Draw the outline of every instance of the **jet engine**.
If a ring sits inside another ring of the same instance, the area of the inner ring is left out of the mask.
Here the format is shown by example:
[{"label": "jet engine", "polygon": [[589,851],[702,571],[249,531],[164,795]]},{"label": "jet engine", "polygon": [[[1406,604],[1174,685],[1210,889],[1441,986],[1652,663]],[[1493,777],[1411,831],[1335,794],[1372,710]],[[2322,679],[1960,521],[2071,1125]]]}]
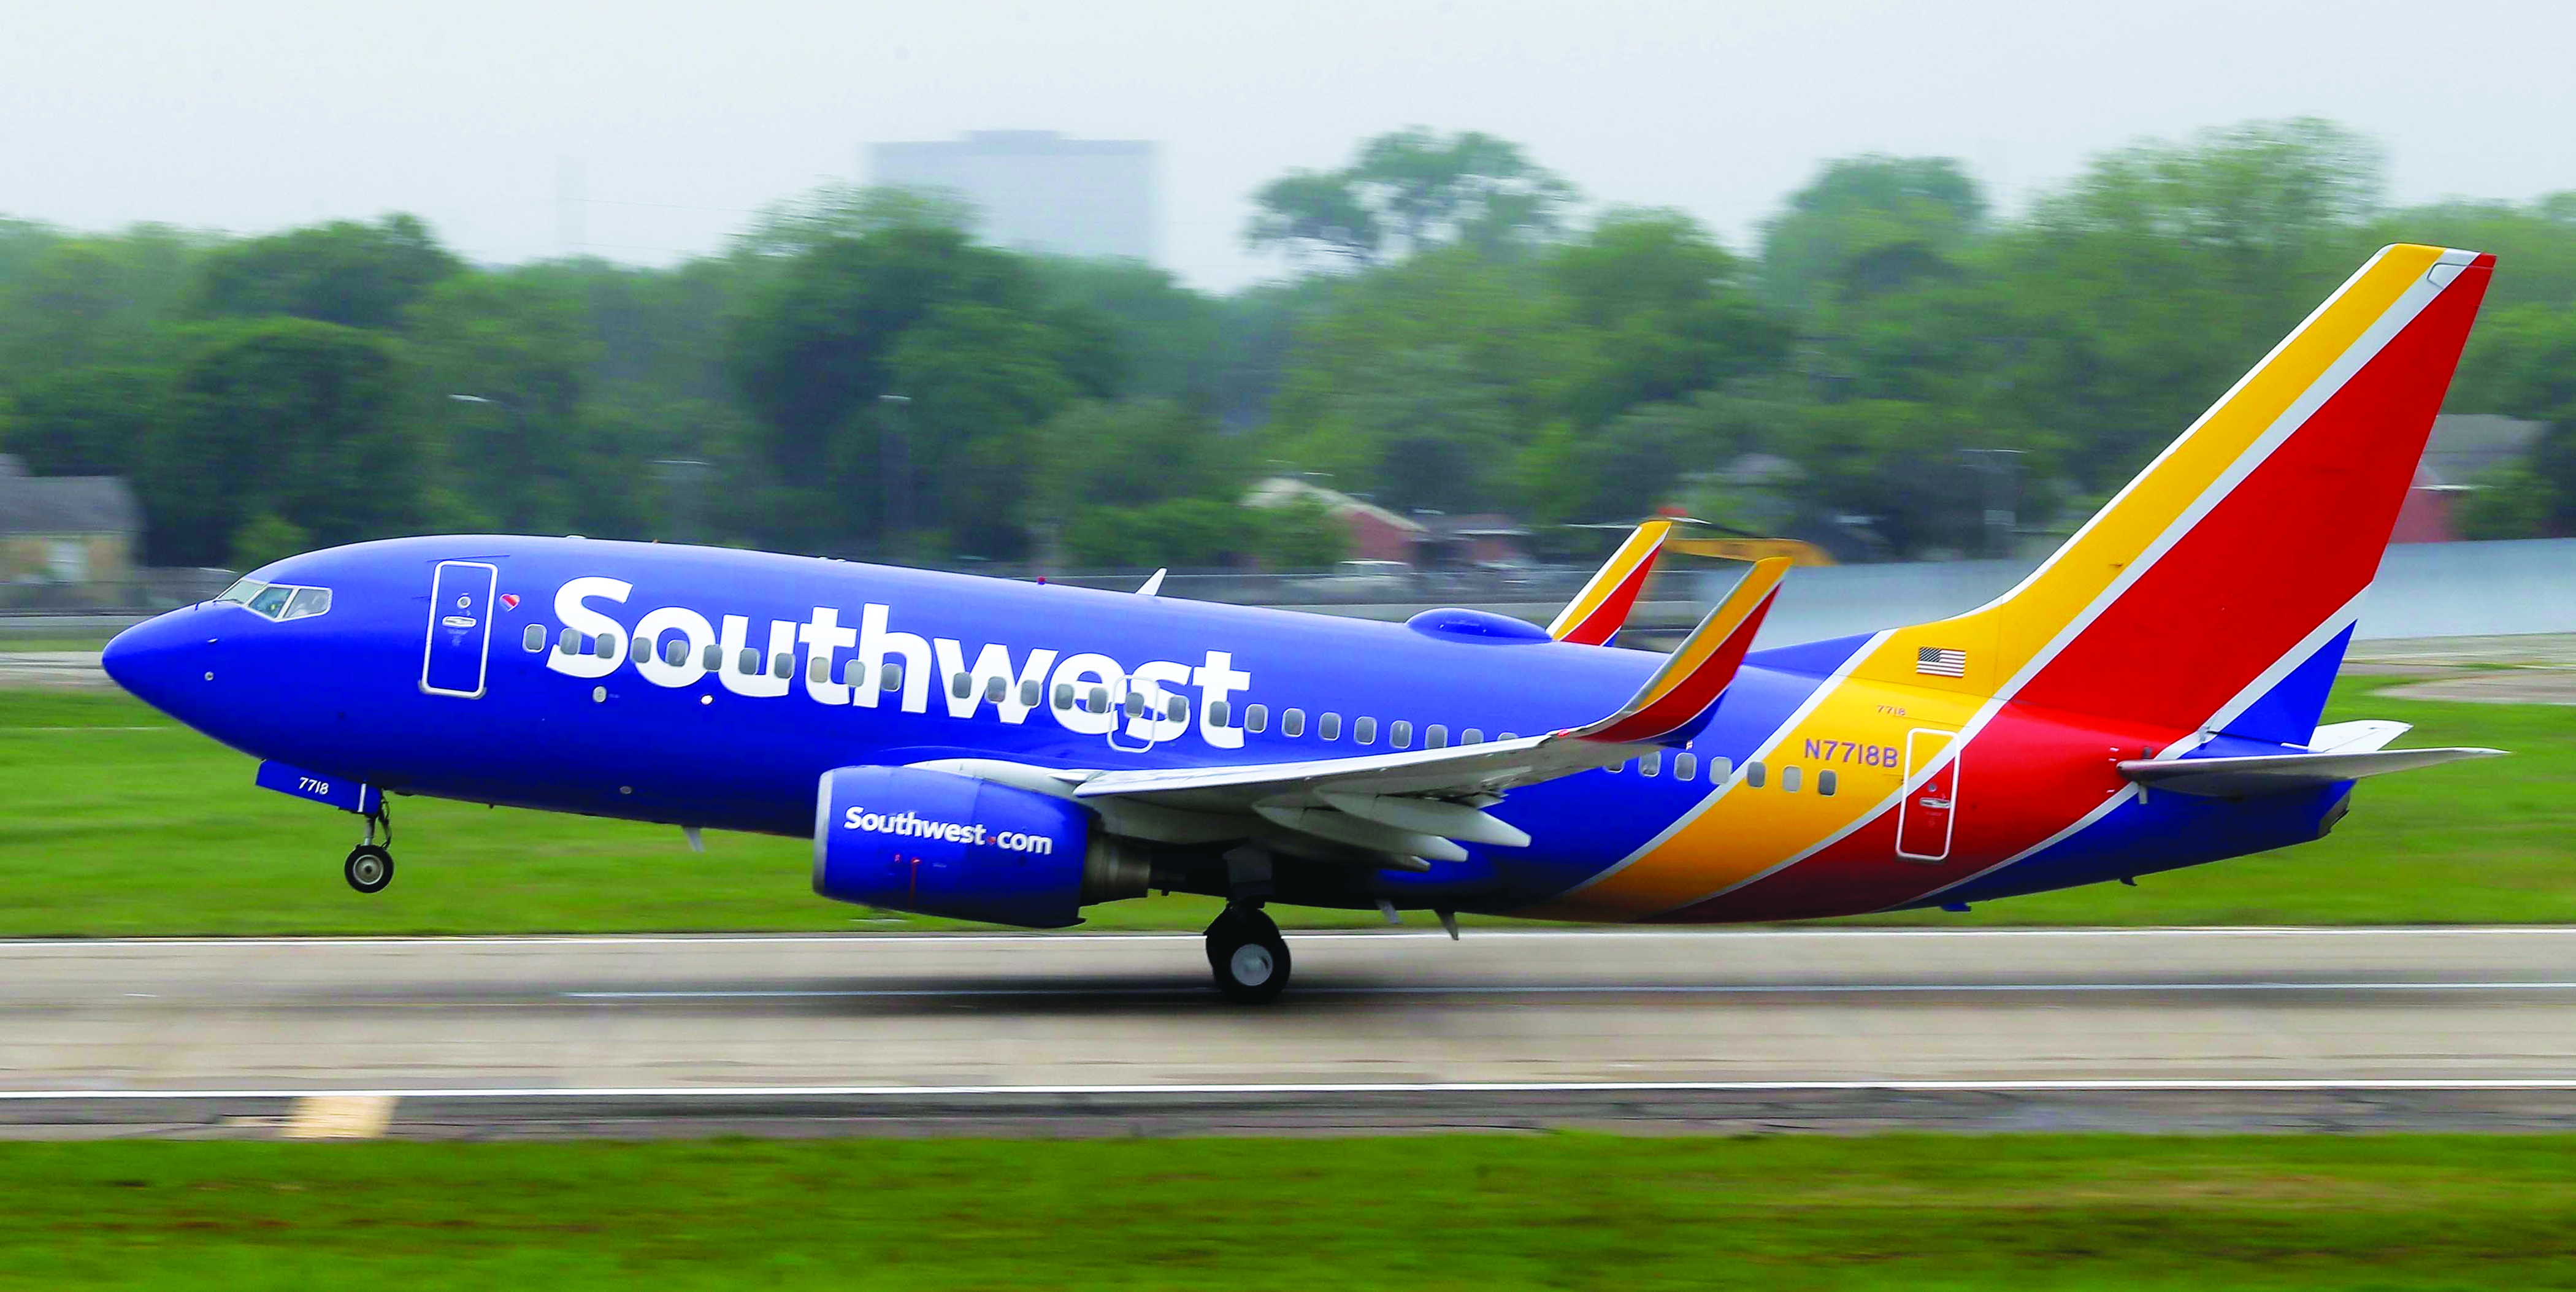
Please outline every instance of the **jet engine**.
[{"label": "jet engine", "polygon": [[826,898],[932,915],[1030,927],[1059,927],[1078,923],[1082,904],[1144,895],[1152,875],[1151,864],[1141,853],[1102,831],[1094,814],[1070,798],[933,769],[856,765],[827,771],[819,781],[813,889]]}]

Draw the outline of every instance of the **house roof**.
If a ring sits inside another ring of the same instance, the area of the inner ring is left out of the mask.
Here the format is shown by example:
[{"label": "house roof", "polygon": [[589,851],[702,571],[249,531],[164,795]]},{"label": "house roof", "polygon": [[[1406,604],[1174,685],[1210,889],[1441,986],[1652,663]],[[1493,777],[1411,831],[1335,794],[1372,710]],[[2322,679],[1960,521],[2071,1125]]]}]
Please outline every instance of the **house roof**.
[{"label": "house roof", "polygon": [[40,477],[23,475],[14,459],[0,463],[0,534],[82,534],[137,533],[141,528],[141,512],[130,485],[123,477],[97,476]]},{"label": "house roof", "polygon": [[1312,500],[1335,516],[1363,515],[1399,531],[1419,535],[1425,528],[1416,521],[1348,495],[1289,476],[1274,476],[1257,482],[1246,494],[1245,505],[1258,508],[1276,508],[1300,499]]},{"label": "house roof", "polygon": [[2436,417],[2421,464],[2436,485],[2460,485],[2472,483],[2475,477],[2495,467],[2524,457],[2547,424],[2539,421],[2513,418],[2494,414],[2450,414]]}]

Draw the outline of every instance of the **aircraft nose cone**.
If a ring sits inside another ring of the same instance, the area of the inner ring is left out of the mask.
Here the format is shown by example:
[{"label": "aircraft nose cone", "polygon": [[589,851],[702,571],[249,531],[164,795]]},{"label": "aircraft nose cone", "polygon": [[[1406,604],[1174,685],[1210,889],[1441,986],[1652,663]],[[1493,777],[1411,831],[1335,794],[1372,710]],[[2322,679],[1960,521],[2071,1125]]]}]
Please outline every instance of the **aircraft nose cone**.
[{"label": "aircraft nose cone", "polygon": [[160,710],[176,714],[173,704],[193,680],[202,686],[203,674],[209,670],[211,653],[210,636],[197,609],[192,607],[167,613],[128,628],[116,635],[105,647],[100,660],[104,669],[121,687]]}]

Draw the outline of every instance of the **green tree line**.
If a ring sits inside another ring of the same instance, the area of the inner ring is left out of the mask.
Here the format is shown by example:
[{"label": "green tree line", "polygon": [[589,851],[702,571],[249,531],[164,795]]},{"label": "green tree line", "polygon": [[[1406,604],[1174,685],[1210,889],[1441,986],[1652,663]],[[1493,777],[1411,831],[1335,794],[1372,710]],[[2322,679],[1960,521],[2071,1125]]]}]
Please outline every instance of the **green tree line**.
[{"label": "green tree line", "polygon": [[98,235],[0,219],[0,443],[39,473],[128,475],[145,505],[151,562],[247,565],[308,546],[443,529],[682,539],[927,562],[1043,559],[1095,565],[1316,565],[1341,555],[1341,531],[1315,509],[1252,513],[1239,500],[1260,475],[1298,471],[1397,511],[1508,512],[1555,536],[1664,508],[1771,533],[1857,520],[1886,556],[1980,551],[1999,487],[2028,520],[2113,490],[2380,244],[2422,240],[2497,252],[2501,268],[2447,407],[2548,422],[2532,456],[2465,497],[2459,522],[2476,537],[2576,531],[2576,197],[2389,207],[2377,147],[2327,122],[2260,122],[2109,152],[2008,219],[1952,159],[1864,156],[1828,161],[1740,251],[1682,212],[1595,204],[1508,140],[1406,129],[1361,143],[1341,169],[1292,172],[1255,192],[1245,240],[1278,256],[1280,278],[1224,296],[1195,291],[1148,264],[1039,256],[978,243],[973,210],[943,194],[832,185],[770,209],[719,253],[651,269],[586,258],[474,266],[408,215],[240,239],[149,225]]}]

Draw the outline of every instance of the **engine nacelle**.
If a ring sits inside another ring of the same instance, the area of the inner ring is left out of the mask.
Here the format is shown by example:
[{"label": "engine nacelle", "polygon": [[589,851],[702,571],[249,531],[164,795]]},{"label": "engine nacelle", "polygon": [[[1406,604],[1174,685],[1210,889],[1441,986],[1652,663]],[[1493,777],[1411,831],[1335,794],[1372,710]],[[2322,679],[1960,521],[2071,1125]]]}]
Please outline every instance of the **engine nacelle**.
[{"label": "engine nacelle", "polygon": [[943,771],[889,766],[855,766],[825,772],[819,784],[813,888],[827,898],[911,912],[1031,927],[1059,927],[1076,923],[1083,904],[1144,895],[1151,873],[1149,864],[1100,831],[1094,814],[1071,799]]}]

